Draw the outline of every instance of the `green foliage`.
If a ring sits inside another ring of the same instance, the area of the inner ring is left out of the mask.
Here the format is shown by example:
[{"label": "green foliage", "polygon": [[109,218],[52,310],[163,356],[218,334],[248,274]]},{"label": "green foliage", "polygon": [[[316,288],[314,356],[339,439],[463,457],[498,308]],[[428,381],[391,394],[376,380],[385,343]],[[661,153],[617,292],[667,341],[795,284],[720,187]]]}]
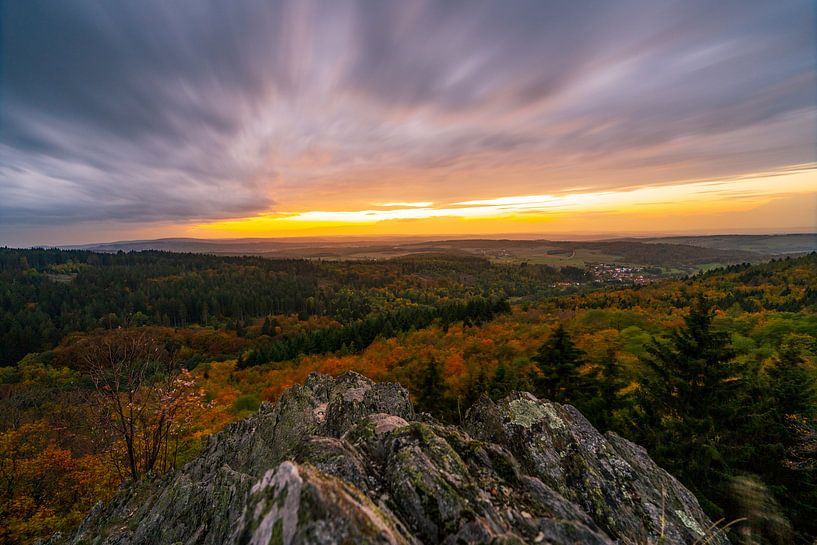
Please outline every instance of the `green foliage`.
[{"label": "green foliage", "polygon": [[260,406],[260,400],[256,394],[245,394],[236,398],[232,405],[232,411],[235,413],[255,412]]},{"label": "green foliage", "polygon": [[493,318],[497,314],[511,309],[505,300],[493,300],[480,297],[474,297],[463,300],[443,301],[434,306],[410,304],[390,310],[371,314],[365,318],[340,327],[332,327],[290,334],[259,345],[240,361],[239,369],[264,363],[290,360],[302,355],[335,352],[346,354],[362,350],[368,346],[379,336],[393,336],[396,331],[406,331],[428,327],[435,320],[440,320],[446,329],[452,323],[461,321],[469,325],[480,324]]},{"label": "green foliage", "polygon": [[699,298],[684,319],[685,326],[673,332],[668,341],[655,340],[648,348],[644,362],[650,371],[642,379],[637,395],[639,410],[638,418],[639,438],[660,462],[668,465],[670,470],[683,481],[689,483],[706,499],[710,498],[727,468],[725,454],[727,433],[734,429],[740,408],[735,405],[740,384],[728,335],[712,329],[713,311],[707,300]]},{"label": "green foliage", "polygon": [[441,366],[433,356],[424,369],[421,375],[416,389],[417,393],[416,399],[419,410],[430,413],[440,418],[445,419],[449,416],[446,400],[447,387],[445,383]]},{"label": "green foliage", "polygon": [[[566,278],[559,270],[542,265],[519,266],[497,265],[478,257],[431,255],[397,259],[385,262],[328,262],[185,254],[153,251],[107,254],[75,250],[19,250],[0,247],[0,366],[11,366],[28,353],[51,349],[67,334],[105,328],[150,325],[180,327],[229,323],[239,336],[248,335],[253,319],[268,318],[259,333],[273,337],[276,325],[270,316],[297,315],[304,321],[311,316],[327,316],[345,326],[407,303],[435,306],[450,299],[468,300],[476,296],[498,301],[510,297],[545,295],[553,291],[549,286]],[[399,330],[395,323],[383,328]]]},{"label": "green foliage", "polygon": [[595,366],[589,377],[593,393],[585,402],[583,407],[585,415],[599,430],[604,431],[612,429],[619,429],[623,426],[620,420],[620,412],[629,405],[628,401],[621,393],[628,383],[625,378],[614,347],[610,347],[605,353],[602,360]]},{"label": "green foliage", "polygon": [[622,339],[625,344],[624,348],[631,353],[640,356],[646,354],[646,348],[652,339],[649,333],[636,326],[632,326],[625,329],[621,332]]},{"label": "green foliage", "polygon": [[[107,329],[144,327],[157,334],[195,375],[210,412],[193,423],[191,430],[212,430],[257,408],[260,399],[274,400],[283,387],[301,381],[313,370],[334,373],[353,367],[382,380],[400,380],[410,388],[419,408],[444,421],[454,421],[482,394],[499,399],[516,390],[535,391],[539,396],[576,405],[600,430],[611,429],[646,447],[655,460],[692,489],[712,516],[732,519],[749,514],[755,533],[768,543],[811,543],[817,535],[817,402],[815,398],[817,305],[817,254],[752,266],[733,266],[684,279],[622,289],[552,288],[558,282],[587,282],[585,271],[530,265],[496,265],[475,256],[420,255],[379,262],[328,262],[170,254],[159,252],[100,254],[73,251],[0,249],[0,433],[11,431],[21,423],[49,417],[59,429],[73,428],[55,438],[69,468],[77,453],[99,456],[80,425],[87,385],[78,373],[76,349],[88,338],[112,334]],[[192,433],[178,444],[180,461],[192,456],[201,443]],[[65,527],[63,514],[44,526]],[[39,480],[39,461],[31,467]]]},{"label": "green foliage", "polygon": [[811,420],[817,415],[817,411],[814,373],[806,368],[806,361],[803,354],[813,347],[815,340],[812,336],[794,333],[787,336],[781,344],[779,355],[776,362],[768,371],[770,382],[770,397],[774,400],[773,408],[779,420],[792,416],[801,416]]},{"label": "green foliage", "polygon": [[530,378],[525,370],[528,366],[527,358],[517,358],[510,362],[501,361],[491,377],[481,365],[475,378],[471,381],[464,400],[466,407],[470,407],[480,396],[484,394],[495,400],[503,398],[513,391],[527,391],[532,390]]},{"label": "green foliage", "polygon": [[582,402],[588,393],[589,383],[579,370],[584,363],[585,353],[577,348],[561,323],[549,339],[541,345],[533,359],[541,374],[534,379],[537,395],[548,400],[558,402]]},{"label": "green foliage", "polygon": [[[750,500],[736,496],[735,479],[751,474],[762,490],[769,485],[795,529],[798,542],[809,543],[817,531],[817,472],[814,459],[816,401],[814,369],[808,369],[803,354],[813,346],[814,339],[807,335],[790,334],[780,346],[779,356],[765,371],[760,365],[738,364],[727,333],[713,328],[714,311],[706,300],[699,298],[684,320],[685,326],[672,333],[668,341],[655,340],[649,347],[643,360],[649,371],[641,377],[636,396],[631,437],[647,447],[653,457],[694,491],[713,517],[735,518],[747,514],[735,508]],[[770,528],[754,530],[761,534]]]},{"label": "green foliage", "polygon": [[817,434],[814,424],[817,413],[817,380],[814,369],[808,368],[804,354],[810,351],[816,339],[807,335],[789,334],[781,344],[779,355],[767,371],[766,394],[764,401],[756,404],[755,410],[763,409],[763,417],[756,425],[751,458],[747,462],[748,469],[762,473],[767,481],[785,501],[781,502],[795,529],[801,533],[800,538],[804,543],[817,533],[817,463],[815,459],[815,441]]},{"label": "green foliage", "polygon": [[471,376],[463,400],[466,408],[471,406],[483,395],[487,394],[489,389],[489,378],[484,367],[480,366],[476,374]]}]

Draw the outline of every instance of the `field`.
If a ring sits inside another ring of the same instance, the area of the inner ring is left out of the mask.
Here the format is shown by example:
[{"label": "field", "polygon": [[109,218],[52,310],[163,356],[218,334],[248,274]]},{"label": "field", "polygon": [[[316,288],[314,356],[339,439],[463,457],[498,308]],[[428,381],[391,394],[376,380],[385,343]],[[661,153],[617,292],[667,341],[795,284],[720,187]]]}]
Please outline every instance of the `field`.
[{"label": "field", "polygon": [[296,258],[320,260],[364,260],[381,261],[397,257],[429,253],[480,256],[497,263],[513,264],[526,263],[548,265],[556,267],[570,266],[584,268],[591,264],[605,263],[639,267],[659,267],[663,275],[683,275],[735,263],[764,261],[775,255],[797,255],[817,249],[817,235],[796,235],[720,236],[565,241],[540,239],[483,239],[479,238],[453,239],[436,238],[429,240],[396,237],[380,239],[330,238],[296,239],[237,239],[231,240],[167,239],[85,245],[73,248],[105,252],[153,250],[206,253],[218,255],[250,255],[274,258]]}]

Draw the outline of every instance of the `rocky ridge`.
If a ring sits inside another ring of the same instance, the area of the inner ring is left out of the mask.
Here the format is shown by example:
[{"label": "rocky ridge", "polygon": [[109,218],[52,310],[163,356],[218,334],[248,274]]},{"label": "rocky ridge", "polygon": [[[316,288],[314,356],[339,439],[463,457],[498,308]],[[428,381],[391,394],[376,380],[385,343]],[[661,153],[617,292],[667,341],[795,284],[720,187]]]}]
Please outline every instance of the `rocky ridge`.
[{"label": "rocky ridge", "polygon": [[211,437],[199,457],[171,475],[124,488],[108,506],[97,505],[73,535],[52,537],[51,544],[220,544],[283,545],[322,544],[580,544],[728,544],[727,538],[709,532],[711,524],[692,494],[649,458],[645,450],[613,433],[601,434],[573,407],[542,401],[527,393],[515,393],[496,403],[485,397],[467,412],[462,427],[442,425],[427,415],[415,415],[407,390],[396,384],[376,383],[352,371],[335,378],[316,374],[285,392],[276,405],[263,405],[257,413]]}]

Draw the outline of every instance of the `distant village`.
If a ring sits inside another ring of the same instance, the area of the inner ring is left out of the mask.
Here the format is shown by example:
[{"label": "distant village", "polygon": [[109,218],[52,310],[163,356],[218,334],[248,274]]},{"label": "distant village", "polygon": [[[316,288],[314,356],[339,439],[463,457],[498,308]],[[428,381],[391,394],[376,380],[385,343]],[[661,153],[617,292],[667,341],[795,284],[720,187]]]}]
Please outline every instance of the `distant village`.
[{"label": "distant village", "polygon": [[645,285],[658,280],[662,279],[662,270],[657,267],[637,267],[606,263],[591,263],[586,266],[587,272],[591,275],[594,281],[599,283],[610,284]]}]

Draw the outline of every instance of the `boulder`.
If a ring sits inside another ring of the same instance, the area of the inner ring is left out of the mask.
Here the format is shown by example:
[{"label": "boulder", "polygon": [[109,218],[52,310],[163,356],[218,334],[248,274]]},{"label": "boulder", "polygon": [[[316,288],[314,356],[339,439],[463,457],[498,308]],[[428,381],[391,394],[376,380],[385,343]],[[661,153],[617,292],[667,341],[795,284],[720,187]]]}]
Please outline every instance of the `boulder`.
[{"label": "boulder", "polygon": [[575,408],[539,400],[527,393],[515,393],[498,402],[483,398],[467,413],[462,427],[443,425],[430,418],[415,415],[406,389],[396,384],[376,383],[352,371],[334,378],[316,374],[286,391],[275,405],[262,405],[258,412],[210,437],[201,456],[171,474],[125,487],[108,506],[97,505],[72,535],[51,537],[51,544],[220,544],[287,545],[316,544],[509,544],[538,543],[556,545],[634,543],[693,544],[709,537],[708,543],[726,545],[726,537],[705,535],[711,525],[691,493],[650,459],[644,450],[614,434],[601,435]]}]

